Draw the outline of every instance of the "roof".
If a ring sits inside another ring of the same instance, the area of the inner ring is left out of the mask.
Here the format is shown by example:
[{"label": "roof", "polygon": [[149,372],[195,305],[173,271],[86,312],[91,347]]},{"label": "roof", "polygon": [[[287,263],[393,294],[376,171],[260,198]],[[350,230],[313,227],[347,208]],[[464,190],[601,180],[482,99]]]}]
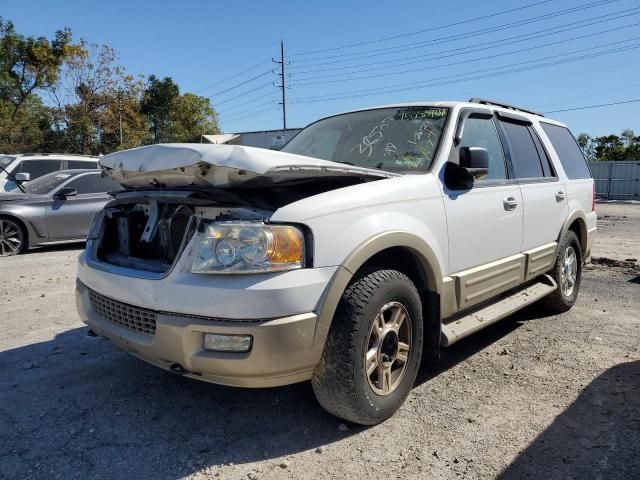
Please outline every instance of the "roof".
[{"label": "roof", "polygon": [[9,156],[24,158],[26,157],[39,158],[69,159],[93,160],[98,161],[100,157],[96,156],[86,155],[73,154],[59,153],[18,153],[14,154],[6,154]]}]

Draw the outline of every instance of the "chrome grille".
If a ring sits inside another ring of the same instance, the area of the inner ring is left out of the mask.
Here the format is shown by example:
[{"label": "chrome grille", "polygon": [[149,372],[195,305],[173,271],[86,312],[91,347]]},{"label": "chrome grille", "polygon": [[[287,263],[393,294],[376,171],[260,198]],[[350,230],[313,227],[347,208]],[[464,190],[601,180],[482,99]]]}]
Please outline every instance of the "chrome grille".
[{"label": "chrome grille", "polygon": [[105,320],[135,332],[151,336],[155,334],[156,326],[156,313],[152,311],[128,305],[111,299],[89,290],[89,295],[91,303],[95,312]]}]

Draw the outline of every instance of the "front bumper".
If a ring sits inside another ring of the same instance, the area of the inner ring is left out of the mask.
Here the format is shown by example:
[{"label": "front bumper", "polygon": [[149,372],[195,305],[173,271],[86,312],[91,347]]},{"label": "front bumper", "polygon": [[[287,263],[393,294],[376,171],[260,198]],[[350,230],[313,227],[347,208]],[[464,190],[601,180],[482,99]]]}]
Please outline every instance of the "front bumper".
[{"label": "front bumper", "polygon": [[[197,379],[225,385],[245,387],[266,387],[284,385],[310,379],[314,368],[318,362],[322,353],[323,342],[314,342],[317,324],[316,313],[306,313],[264,321],[225,321],[156,311],[156,329],[154,335],[143,334],[115,324],[96,313],[90,300],[88,287],[77,280],[76,291],[76,303],[81,319],[98,334],[109,339],[118,347],[154,365]],[[252,349],[246,353],[230,353],[206,351],[203,347],[204,333],[235,334],[253,335]]]}]

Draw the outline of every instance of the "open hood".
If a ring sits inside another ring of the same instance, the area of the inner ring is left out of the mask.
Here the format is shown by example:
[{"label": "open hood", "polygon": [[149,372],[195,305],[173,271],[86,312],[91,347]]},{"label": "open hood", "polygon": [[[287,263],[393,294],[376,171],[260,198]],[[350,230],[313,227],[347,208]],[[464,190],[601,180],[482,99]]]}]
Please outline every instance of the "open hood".
[{"label": "open hood", "polygon": [[208,186],[219,188],[262,186],[305,179],[325,177],[353,177],[378,179],[399,176],[393,173],[364,168],[287,153],[257,148],[233,145],[203,144],[159,144],[132,149],[114,153],[101,158],[100,163],[105,171],[124,186],[130,188]]}]

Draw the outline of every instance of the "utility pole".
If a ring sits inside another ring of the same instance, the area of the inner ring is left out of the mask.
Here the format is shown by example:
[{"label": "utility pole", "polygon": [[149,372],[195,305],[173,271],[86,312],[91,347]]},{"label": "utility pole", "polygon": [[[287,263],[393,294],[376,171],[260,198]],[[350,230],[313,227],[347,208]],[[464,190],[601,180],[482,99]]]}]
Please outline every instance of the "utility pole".
[{"label": "utility pole", "polygon": [[280,61],[272,60],[275,63],[280,64],[280,73],[276,74],[280,77],[281,83],[275,86],[281,89],[282,100],[280,104],[282,105],[283,123],[283,129],[287,129],[286,122],[286,88],[287,88],[285,80],[286,79],[285,72],[285,67],[284,44],[281,39],[280,46],[280,52],[281,54]]},{"label": "utility pole", "polygon": [[123,141],[123,137],[122,116],[122,97],[121,99],[122,92],[120,89],[118,92],[118,103],[119,125],[119,132],[120,148],[122,148]]}]

